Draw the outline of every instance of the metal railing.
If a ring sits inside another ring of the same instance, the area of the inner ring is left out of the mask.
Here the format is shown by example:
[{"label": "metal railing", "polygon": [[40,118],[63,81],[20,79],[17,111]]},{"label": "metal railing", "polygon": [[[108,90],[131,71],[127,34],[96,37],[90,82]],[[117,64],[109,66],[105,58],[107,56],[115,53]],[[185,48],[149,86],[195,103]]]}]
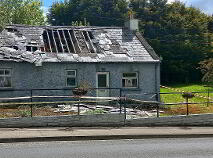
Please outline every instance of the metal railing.
[{"label": "metal railing", "polygon": [[[213,105],[213,101],[210,97],[213,92],[209,90],[205,92],[189,92],[195,95],[195,97],[202,97],[196,95],[205,94],[205,97],[200,100],[203,100],[199,102],[190,98],[182,98],[182,101],[174,102],[165,102],[162,100],[160,102],[156,101],[147,101],[136,99],[127,94],[124,95],[121,88],[108,88],[108,90],[112,91],[116,91],[117,96],[109,97],[97,97],[89,95],[91,94],[95,94],[96,90],[105,89],[107,88],[92,88],[89,90],[93,92],[86,96],[76,96],[71,93],[72,88],[67,89],[0,89],[0,94],[11,92],[26,92],[24,96],[14,96],[10,98],[4,97],[0,97],[0,101],[1,111],[6,110],[3,108],[12,106],[23,113],[27,111],[27,116],[40,116],[39,112],[43,115],[42,110],[46,111],[47,115],[58,115],[62,114],[73,115],[71,114],[80,115],[84,107],[92,110],[90,111],[105,112],[97,109],[98,105],[103,105],[109,108],[112,106],[117,113],[124,113],[126,119],[130,118],[135,115],[130,113],[135,111],[139,113],[145,112],[142,114],[138,114],[142,117],[157,117],[173,115],[180,115],[178,114],[189,115],[197,112],[191,112],[196,108],[201,107],[205,109],[204,112],[209,113],[213,112],[213,110],[208,112],[208,108],[209,108]],[[54,109],[60,104],[68,105],[72,104],[77,108],[77,112],[57,113],[49,112]],[[161,96],[161,99],[164,96],[173,95],[170,97],[174,97],[174,95],[178,95],[182,96],[183,92],[169,92],[167,93],[150,93],[136,94],[139,95],[149,95],[151,99],[156,96]],[[71,95],[36,95],[41,92],[44,94],[48,91],[63,91]],[[175,110],[178,112],[173,112]],[[6,111],[5,113],[10,113]],[[50,107],[50,109],[47,108]]]}]

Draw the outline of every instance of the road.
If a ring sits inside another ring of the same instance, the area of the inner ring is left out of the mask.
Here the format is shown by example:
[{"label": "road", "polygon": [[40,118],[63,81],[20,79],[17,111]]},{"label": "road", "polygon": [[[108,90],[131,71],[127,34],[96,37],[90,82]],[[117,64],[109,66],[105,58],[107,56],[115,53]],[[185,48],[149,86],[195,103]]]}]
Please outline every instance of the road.
[{"label": "road", "polygon": [[188,139],[184,139],[154,139],[132,140],[119,140],[97,141],[85,141],[63,142],[51,142],[29,143],[22,143],[4,144],[0,144],[0,157],[3,158],[76,158],[107,158],[105,157],[114,158],[213,158],[213,138],[193,138]]}]

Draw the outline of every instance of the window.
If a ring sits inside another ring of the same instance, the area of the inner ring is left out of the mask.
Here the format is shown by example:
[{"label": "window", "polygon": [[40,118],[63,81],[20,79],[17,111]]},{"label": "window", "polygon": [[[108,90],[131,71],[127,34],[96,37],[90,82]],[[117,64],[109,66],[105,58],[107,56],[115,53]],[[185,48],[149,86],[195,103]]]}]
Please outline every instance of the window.
[{"label": "window", "polygon": [[32,46],[26,46],[26,51],[34,52],[38,50],[38,47]]},{"label": "window", "polygon": [[66,83],[67,87],[76,87],[76,70],[66,70]]},{"label": "window", "polygon": [[12,87],[11,80],[11,69],[0,69],[0,88],[8,88]]},{"label": "window", "polygon": [[122,80],[122,87],[127,88],[137,88],[138,86],[138,73],[136,72],[132,72],[134,73],[123,73]]}]

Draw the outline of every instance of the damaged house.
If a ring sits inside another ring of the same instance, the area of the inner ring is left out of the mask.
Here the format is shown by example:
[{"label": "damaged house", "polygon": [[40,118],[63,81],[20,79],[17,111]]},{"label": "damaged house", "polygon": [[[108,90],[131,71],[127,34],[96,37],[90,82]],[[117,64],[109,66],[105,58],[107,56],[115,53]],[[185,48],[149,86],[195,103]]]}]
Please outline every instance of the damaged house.
[{"label": "damaged house", "polygon": [[153,50],[137,30],[137,21],[133,19],[128,22],[124,28],[120,27],[114,27],[72,26],[68,27],[62,26],[37,26],[11,25],[7,26],[0,34],[0,89],[12,90],[6,93],[0,93],[0,97],[16,96],[25,96],[27,92],[19,91],[15,91],[18,89],[63,89],[60,91],[41,91],[33,92],[42,95],[53,94],[67,94],[72,95],[70,91],[65,91],[79,86],[82,82],[86,82],[93,88],[102,88],[86,95],[101,96],[119,96],[119,90],[110,88],[122,88],[122,97],[124,95],[145,100],[159,100],[154,94],[146,95],[144,93],[152,93],[159,92],[160,86],[160,60]]}]

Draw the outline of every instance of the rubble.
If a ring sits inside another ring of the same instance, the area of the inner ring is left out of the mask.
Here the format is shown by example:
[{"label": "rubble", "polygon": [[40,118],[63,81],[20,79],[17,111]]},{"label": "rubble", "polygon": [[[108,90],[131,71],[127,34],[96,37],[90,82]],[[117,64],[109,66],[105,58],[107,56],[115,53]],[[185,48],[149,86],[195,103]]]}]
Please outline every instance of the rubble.
[{"label": "rubble", "polygon": [[[118,114],[120,113],[120,109],[121,108],[117,107],[102,105],[93,105],[79,104],[80,112],[80,114],[87,114],[88,111],[103,110],[105,113]],[[126,108],[126,111],[127,119],[132,119],[148,117],[155,117],[157,116],[156,111],[140,110],[130,108]],[[78,112],[78,104],[73,104],[71,105],[58,105],[58,108],[55,108],[54,112],[56,113],[60,113],[73,112],[77,114]],[[122,107],[121,112],[121,113],[125,113],[124,109]]]}]

